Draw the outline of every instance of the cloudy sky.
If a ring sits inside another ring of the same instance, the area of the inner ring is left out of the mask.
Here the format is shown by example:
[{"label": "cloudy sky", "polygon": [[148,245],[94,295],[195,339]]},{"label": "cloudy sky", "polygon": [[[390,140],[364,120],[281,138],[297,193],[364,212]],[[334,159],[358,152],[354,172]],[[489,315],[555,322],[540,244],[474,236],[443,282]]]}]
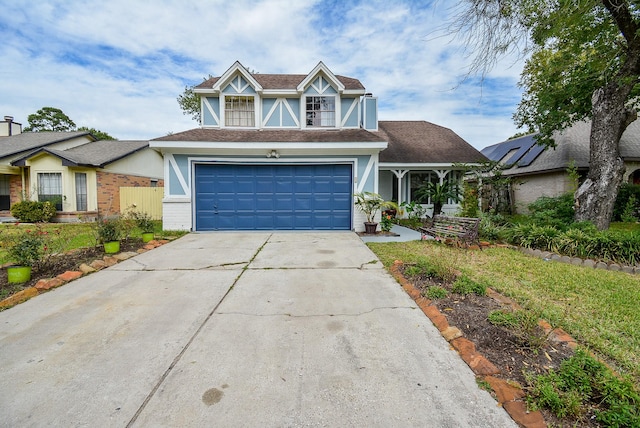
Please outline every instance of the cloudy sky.
[{"label": "cloudy sky", "polygon": [[182,113],[175,99],[187,86],[198,84],[208,75],[219,76],[237,60],[255,72],[307,74],[322,60],[335,74],[357,78],[379,99],[380,120],[426,120],[452,129],[476,148],[503,141],[518,131],[511,118],[521,94],[516,84],[522,68],[522,63],[505,61],[494,69],[481,86],[479,78],[463,80],[468,62],[458,41],[444,34],[443,23],[452,13],[450,0],[89,0],[36,0],[32,2],[0,0],[3,17],[0,24],[0,116],[11,115],[26,127],[28,115],[45,106],[60,108],[79,126],[96,128],[120,139],[149,139],[197,127],[197,123]]}]

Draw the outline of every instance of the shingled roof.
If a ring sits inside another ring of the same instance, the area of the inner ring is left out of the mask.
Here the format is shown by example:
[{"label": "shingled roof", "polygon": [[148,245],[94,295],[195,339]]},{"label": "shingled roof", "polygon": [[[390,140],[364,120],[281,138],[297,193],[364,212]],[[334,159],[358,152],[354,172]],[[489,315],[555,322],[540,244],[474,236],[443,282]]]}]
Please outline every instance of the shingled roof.
[{"label": "shingled roof", "polygon": [[436,164],[467,163],[485,162],[487,158],[463,139],[450,129],[424,121],[379,121],[378,125],[379,129],[377,133],[381,138],[389,142],[388,148],[382,151],[379,156],[380,163],[407,163],[411,164],[422,163]]},{"label": "shingled roof", "polygon": [[[590,134],[591,122],[580,122],[560,132],[554,133],[555,148],[551,147],[545,148],[535,144],[535,134],[506,141],[495,145],[489,146],[481,151],[492,160],[514,165],[502,173],[506,175],[523,175],[565,170],[572,161],[577,168],[585,169],[589,167]],[[640,161],[640,120],[636,120],[627,128],[620,141],[620,154],[625,161]]]},{"label": "shingled roof", "polygon": [[[258,74],[250,74],[264,89],[276,89],[295,90],[297,87],[308,75],[300,74]],[[358,79],[337,75],[336,78],[344,85],[346,90],[364,90],[364,87]],[[213,77],[194,87],[198,89],[210,89],[221,77]]]},{"label": "shingled roof", "polygon": [[382,142],[386,141],[382,136],[362,129],[325,130],[271,129],[254,130],[205,128],[194,129],[157,138],[151,141],[186,141],[213,142],[235,142],[239,143],[252,142],[279,142],[284,143],[303,142]]},{"label": "shingled roof", "polygon": [[0,137],[0,158],[8,156],[14,155],[44,147],[57,143],[68,141],[83,136],[89,136],[91,140],[96,140],[88,131],[74,131],[72,132],[27,132],[5,137]]},{"label": "shingled roof", "polygon": [[47,153],[62,159],[63,165],[70,166],[82,166],[97,167],[101,168],[149,146],[149,141],[131,141],[109,140],[102,140],[92,142],[65,150],[52,149],[44,147],[31,152],[12,162],[12,165],[19,166],[24,166],[27,159],[41,153]]}]

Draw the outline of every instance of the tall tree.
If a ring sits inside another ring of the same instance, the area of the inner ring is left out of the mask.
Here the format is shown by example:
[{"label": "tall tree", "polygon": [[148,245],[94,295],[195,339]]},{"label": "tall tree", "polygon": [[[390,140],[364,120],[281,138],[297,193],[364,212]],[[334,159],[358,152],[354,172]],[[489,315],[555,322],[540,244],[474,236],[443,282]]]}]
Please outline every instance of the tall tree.
[{"label": "tall tree", "polygon": [[501,55],[523,48],[519,53],[527,58],[520,83],[525,93],[514,117],[518,125],[528,127],[531,132],[540,132],[540,143],[553,145],[552,132],[564,129],[579,121],[591,120],[590,149],[590,168],[586,180],[575,192],[576,220],[593,222],[600,230],[609,226],[617,193],[623,178],[624,164],[620,156],[619,143],[624,130],[637,118],[640,90],[640,0],[466,0],[452,23],[451,30],[466,35],[469,48],[475,51],[471,71],[485,75]]},{"label": "tall tree", "polygon": [[33,114],[30,114],[27,118],[29,125],[25,129],[26,132],[39,132],[52,131],[63,132],[74,131],[76,128],[76,124],[60,109],[52,107],[43,107]]},{"label": "tall tree", "polygon": [[50,131],[59,132],[82,131],[88,131],[99,140],[115,140],[117,139],[105,132],[93,128],[89,128],[85,126],[77,128],[75,123],[60,109],[52,107],[43,107],[33,114],[29,115],[27,119],[30,125],[23,130],[26,132],[45,132]]},{"label": "tall tree", "polygon": [[[191,115],[192,119],[200,123],[201,115],[201,105],[200,96],[194,92],[195,85],[192,86],[186,86],[182,94],[178,95],[177,101],[184,115]],[[209,77],[203,79],[203,82],[213,77],[210,74]]]},{"label": "tall tree", "polygon": [[84,127],[80,127],[76,130],[81,131],[86,131],[90,133],[99,140],[116,140],[116,138],[112,136],[105,132],[92,128],[85,127],[83,126]]}]

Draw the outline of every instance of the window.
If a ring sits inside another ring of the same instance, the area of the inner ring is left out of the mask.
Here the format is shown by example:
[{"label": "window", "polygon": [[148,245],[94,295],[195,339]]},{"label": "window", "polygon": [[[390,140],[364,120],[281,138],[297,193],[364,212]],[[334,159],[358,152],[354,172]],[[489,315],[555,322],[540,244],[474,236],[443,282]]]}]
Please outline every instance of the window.
[{"label": "window", "polygon": [[335,127],[335,97],[315,96],[310,96],[306,98],[306,125],[314,127]]},{"label": "window", "polygon": [[0,210],[10,210],[10,175],[0,175]]},{"label": "window", "polygon": [[[423,172],[421,173],[411,173],[410,182],[410,189],[411,201],[416,201],[424,204],[428,204],[432,203],[431,198],[426,195],[420,195],[418,191],[426,182],[431,182],[435,184],[440,184],[440,179],[437,173],[433,172]],[[460,191],[459,186],[461,175],[459,171],[450,171],[444,179],[444,183],[454,187],[459,195]],[[446,203],[451,204],[455,203],[454,199],[449,198]]]},{"label": "window", "polygon": [[254,96],[225,96],[225,125],[233,127],[255,127],[255,115]]},{"label": "window", "polygon": [[75,173],[75,180],[76,202],[76,211],[87,211],[87,177],[86,173]]},{"label": "window", "polygon": [[423,186],[425,182],[430,182],[439,183],[439,179],[437,174],[429,172],[419,173],[414,173],[412,172],[410,176],[410,201],[414,201],[426,204],[431,202],[424,198],[424,196],[420,198],[417,191]]},{"label": "window", "polygon": [[47,201],[51,201],[55,206],[58,211],[62,210],[62,173],[37,173],[38,185],[38,200],[42,202]]}]

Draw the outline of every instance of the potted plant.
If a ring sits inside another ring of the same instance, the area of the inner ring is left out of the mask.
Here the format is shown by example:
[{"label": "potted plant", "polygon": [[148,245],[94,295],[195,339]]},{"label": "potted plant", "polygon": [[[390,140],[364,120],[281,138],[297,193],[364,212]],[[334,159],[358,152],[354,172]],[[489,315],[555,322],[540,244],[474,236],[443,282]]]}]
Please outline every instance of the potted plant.
[{"label": "potted plant", "polygon": [[148,213],[144,212],[132,211],[131,216],[135,224],[142,232],[142,239],[144,243],[151,241],[154,237],[154,224],[151,217]]},{"label": "potted plant", "polygon": [[33,266],[40,262],[45,252],[45,243],[43,234],[40,231],[27,229],[28,230],[22,230],[11,236],[7,241],[7,251],[9,258],[13,261],[14,265],[7,268],[8,283],[23,283],[31,280],[31,271]]},{"label": "potted plant", "polygon": [[122,227],[120,217],[113,217],[111,218],[103,218],[97,220],[97,229],[98,241],[104,245],[105,253],[112,254],[120,251],[120,241],[122,234]]},{"label": "potted plant", "polygon": [[365,214],[366,220],[364,224],[365,228],[365,233],[370,234],[374,234],[376,231],[378,223],[374,221],[377,213],[383,209],[390,208],[396,208],[394,203],[389,201],[385,201],[379,194],[371,192],[359,192],[354,194],[355,200],[355,205]]}]

